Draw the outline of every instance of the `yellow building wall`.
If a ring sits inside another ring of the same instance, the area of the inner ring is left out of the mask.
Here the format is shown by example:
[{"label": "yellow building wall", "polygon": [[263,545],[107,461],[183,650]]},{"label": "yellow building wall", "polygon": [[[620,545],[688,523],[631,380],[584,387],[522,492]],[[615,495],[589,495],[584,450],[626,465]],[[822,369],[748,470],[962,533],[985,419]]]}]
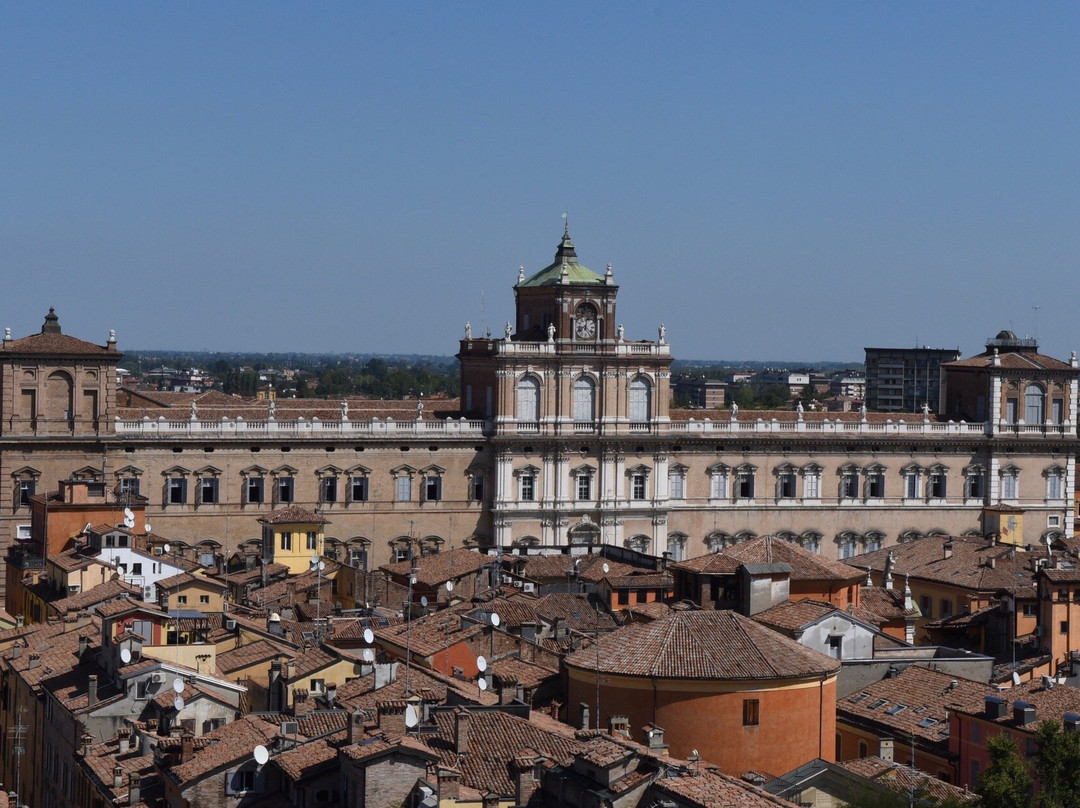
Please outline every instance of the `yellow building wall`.
[{"label": "yellow building wall", "polygon": [[[272,562],[287,565],[291,576],[309,571],[311,567],[311,558],[313,554],[323,555],[324,547],[324,533],[321,525],[306,523],[297,523],[293,524],[272,524],[273,541],[271,551]],[[309,549],[307,539],[309,532],[315,533],[315,547]],[[289,547],[283,547],[283,537],[286,533],[290,536]]]}]

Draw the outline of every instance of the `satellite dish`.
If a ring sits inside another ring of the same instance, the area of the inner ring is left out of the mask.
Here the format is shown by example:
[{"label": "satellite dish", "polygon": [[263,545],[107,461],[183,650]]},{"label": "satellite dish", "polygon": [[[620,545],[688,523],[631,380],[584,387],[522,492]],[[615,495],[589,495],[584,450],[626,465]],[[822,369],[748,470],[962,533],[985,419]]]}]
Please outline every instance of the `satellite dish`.
[{"label": "satellite dish", "polygon": [[129,507],[125,507],[123,512],[124,514],[124,519],[123,523],[125,527],[130,528],[134,527],[135,522],[134,519],[134,515],[133,511]]},{"label": "satellite dish", "polygon": [[487,688],[487,682],[486,678],[480,678],[478,682],[478,686],[481,691],[485,691]]},{"label": "satellite dish", "polygon": [[363,635],[364,641],[369,645],[374,642],[374,634],[371,628],[365,628]]},{"label": "satellite dish", "polygon": [[174,691],[179,694],[182,693],[185,687],[183,679],[179,677],[174,679],[172,686]]},{"label": "satellite dish", "polygon": [[1019,686],[1021,683],[1021,679],[1018,673],[1014,671],[1012,674],[1012,678],[1014,686]]},{"label": "satellite dish", "polygon": [[605,562],[602,566],[602,570],[605,575],[609,573],[610,571],[610,566]]},{"label": "satellite dish", "polygon": [[445,585],[447,592],[452,593],[454,589],[454,585],[452,581],[447,581]]},{"label": "satellite dish", "polygon": [[426,596],[422,596],[420,601],[423,608],[426,608],[428,605],[428,600]]},{"label": "satellite dish", "polygon": [[311,564],[313,565],[317,565],[319,561],[319,557],[317,554],[313,554],[310,559]]},{"label": "satellite dish", "polygon": [[254,758],[257,764],[262,765],[266,764],[269,760],[270,755],[266,747],[262,745],[257,745],[254,749]]},{"label": "satellite dish", "polygon": [[492,613],[490,620],[492,626],[497,627],[501,624],[501,620],[500,616],[496,613]]},{"label": "satellite dish", "polygon": [[176,711],[179,712],[183,710],[185,703],[183,697],[179,695],[175,697],[173,704]]},{"label": "satellite dish", "polygon": [[317,567],[318,571],[322,571],[325,570],[325,562],[321,561],[319,561]]},{"label": "satellite dish", "polygon": [[479,671],[484,672],[487,667],[487,661],[485,657],[481,655],[477,657],[476,663]]},{"label": "satellite dish", "polygon": [[151,523],[145,523],[144,526],[144,532],[146,533],[150,533],[152,532],[152,528],[150,524]]},{"label": "satellite dish", "polygon": [[132,655],[130,649],[126,648],[121,648],[120,654],[120,658],[123,664],[125,665],[130,663],[132,659]]},{"label": "satellite dish", "polygon": [[165,543],[163,546],[163,552],[167,554],[168,553],[169,553],[171,549],[169,544]]},{"label": "satellite dish", "polygon": [[405,718],[406,727],[411,728],[415,727],[419,722],[415,707],[412,704],[406,707]]},{"label": "satellite dish", "polygon": [[369,648],[364,648],[362,654],[363,660],[369,663],[374,661],[375,657],[373,650]]},{"label": "satellite dish", "polygon": [[1045,539],[1047,546],[1052,546],[1054,539],[1054,538],[1053,534],[1048,534]]}]

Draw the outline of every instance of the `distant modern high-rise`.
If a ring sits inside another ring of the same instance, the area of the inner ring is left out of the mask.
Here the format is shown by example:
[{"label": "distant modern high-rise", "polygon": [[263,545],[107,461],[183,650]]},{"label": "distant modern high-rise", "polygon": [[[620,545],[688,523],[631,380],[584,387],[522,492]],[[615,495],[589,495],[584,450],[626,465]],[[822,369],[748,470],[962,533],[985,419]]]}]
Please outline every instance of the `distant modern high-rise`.
[{"label": "distant modern high-rise", "polygon": [[872,411],[916,413],[921,411],[925,402],[931,412],[938,413],[943,411],[943,388],[941,382],[941,365],[961,358],[959,349],[940,349],[924,346],[912,348],[865,348],[866,382],[865,400],[867,409]]}]

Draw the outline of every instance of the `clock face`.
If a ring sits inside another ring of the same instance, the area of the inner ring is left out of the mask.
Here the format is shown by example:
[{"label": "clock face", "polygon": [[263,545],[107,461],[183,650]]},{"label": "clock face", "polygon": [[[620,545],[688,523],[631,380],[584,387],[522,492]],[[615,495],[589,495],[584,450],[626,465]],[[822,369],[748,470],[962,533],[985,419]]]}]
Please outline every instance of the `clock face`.
[{"label": "clock face", "polygon": [[596,321],[591,317],[585,316],[577,318],[576,325],[576,334],[578,338],[585,339],[590,339],[596,336]]}]

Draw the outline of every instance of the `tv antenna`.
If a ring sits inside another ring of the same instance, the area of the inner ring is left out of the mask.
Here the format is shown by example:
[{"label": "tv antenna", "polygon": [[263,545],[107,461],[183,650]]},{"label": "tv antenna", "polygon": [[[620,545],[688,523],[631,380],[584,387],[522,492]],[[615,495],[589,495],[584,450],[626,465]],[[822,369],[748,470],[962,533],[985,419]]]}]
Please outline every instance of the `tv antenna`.
[{"label": "tv antenna", "polygon": [[26,750],[23,742],[28,729],[28,726],[23,723],[23,715],[25,711],[25,707],[19,707],[17,713],[17,723],[8,730],[8,735],[15,741],[12,750],[17,759],[15,774],[15,792],[17,796],[16,802],[17,806],[22,804],[20,795],[21,787],[21,765],[23,756]]}]

